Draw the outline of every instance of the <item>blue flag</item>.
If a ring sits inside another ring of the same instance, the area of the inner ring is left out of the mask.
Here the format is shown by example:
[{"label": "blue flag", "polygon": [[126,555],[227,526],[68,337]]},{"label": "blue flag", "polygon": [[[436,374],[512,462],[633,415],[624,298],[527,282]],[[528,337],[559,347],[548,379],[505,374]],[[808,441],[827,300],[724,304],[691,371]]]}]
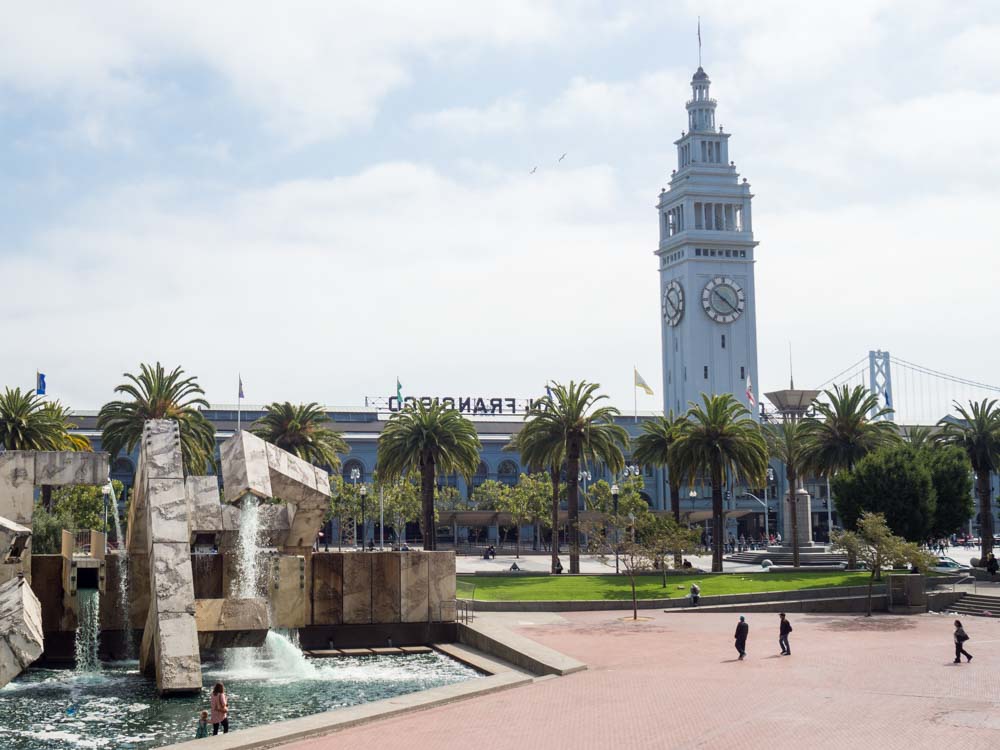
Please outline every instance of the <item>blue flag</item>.
[{"label": "blue flag", "polygon": [[243,399],[245,398],[243,389],[243,385],[242,381],[241,376],[238,376],[239,385],[238,390],[238,398]]},{"label": "blue flag", "polygon": [[35,390],[37,395],[46,395],[46,374],[36,371],[36,388]]}]

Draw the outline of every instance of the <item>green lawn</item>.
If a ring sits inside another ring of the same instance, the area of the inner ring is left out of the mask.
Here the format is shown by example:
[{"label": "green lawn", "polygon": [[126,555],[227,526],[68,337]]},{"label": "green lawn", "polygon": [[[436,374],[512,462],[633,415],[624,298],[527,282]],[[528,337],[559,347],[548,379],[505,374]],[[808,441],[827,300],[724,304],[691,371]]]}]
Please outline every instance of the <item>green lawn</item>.
[{"label": "green lawn", "polygon": [[[469,598],[475,585],[474,598],[478,600],[497,601],[610,600],[631,600],[631,591],[628,576],[596,576],[536,576],[514,577],[458,576],[458,597]],[[867,584],[869,576],[867,572],[808,573],[779,572],[775,573],[739,573],[720,575],[669,575],[664,589],[660,575],[645,575],[637,577],[637,595],[639,599],[673,598],[687,596],[691,582],[698,581],[703,596],[803,589]]]}]

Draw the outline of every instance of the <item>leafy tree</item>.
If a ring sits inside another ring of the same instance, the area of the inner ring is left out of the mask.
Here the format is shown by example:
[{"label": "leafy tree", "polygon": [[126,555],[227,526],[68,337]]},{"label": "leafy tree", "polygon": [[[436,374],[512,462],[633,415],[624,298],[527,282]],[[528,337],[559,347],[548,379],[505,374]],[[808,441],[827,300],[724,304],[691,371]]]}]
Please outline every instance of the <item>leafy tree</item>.
[{"label": "leafy tree", "polygon": [[436,472],[444,474],[459,473],[469,480],[479,466],[481,445],[473,424],[455,409],[444,406],[437,402],[427,405],[419,401],[401,411],[393,413],[379,437],[377,463],[386,481],[391,481],[411,472],[420,472],[421,485],[424,549],[431,550],[436,549],[436,534],[434,500]]},{"label": "leafy tree", "polygon": [[749,411],[730,394],[712,395],[702,394],[702,405],[692,404],[673,449],[677,467],[683,477],[690,479],[708,473],[712,488],[713,534],[713,572],[722,572],[723,542],[723,483],[727,475],[737,481],[744,479],[754,486],[764,485],[768,461],[768,448],[758,424],[751,417]]},{"label": "leafy tree", "polygon": [[472,509],[470,502],[465,499],[457,487],[449,485],[439,485],[435,491],[435,507],[451,511],[466,510]]},{"label": "leafy tree", "polygon": [[[422,500],[420,487],[414,475],[408,475],[397,480],[382,482],[377,479],[377,487],[381,487],[384,494],[383,500],[385,517],[389,519],[395,532],[397,542],[405,542],[406,523],[417,522],[421,527],[422,536],[426,537],[429,531],[422,525]],[[461,497],[456,488],[446,486],[437,490],[434,520],[435,525],[438,518],[437,510],[438,504],[446,505]]]},{"label": "leafy tree", "polygon": [[675,522],[680,523],[680,493],[682,482],[681,474],[674,465],[672,448],[679,436],[685,417],[675,415],[671,410],[667,416],[646,421],[642,425],[643,432],[634,440],[633,459],[642,464],[667,468],[672,510]]},{"label": "leafy tree", "polygon": [[1000,470],[1000,408],[997,401],[984,399],[980,402],[970,402],[968,410],[955,401],[954,406],[960,419],[946,418],[939,422],[940,431],[937,438],[940,443],[959,447],[968,457],[976,477],[976,492],[979,499],[981,550],[981,559],[986,560],[993,549],[993,523],[990,473]]},{"label": "leafy tree", "polygon": [[909,444],[900,444],[872,452],[859,461],[853,470],[838,474],[833,482],[837,510],[846,529],[855,529],[864,512],[883,514],[892,532],[912,541],[925,540],[933,526],[936,498],[930,470],[922,456]]},{"label": "leafy tree", "polygon": [[616,408],[599,404],[608,397],[598,394],[599,384],[571,381],[567,386],[553,382],[549,387],[549,393],[533,405],[526,416],[527,423],[524,429],[545,445],[538,453],[551,457],[565,457],[567,486],[570,553],[570,573],[579,573],[579,531],[578,527],[579,493],[578,478],[582,463],[602,461],[613,474],[619,472],[625,464],[622,449],[629,442],[626,430],[613,421],[620,414]]},{"label": "leafy tree", "polygon": [[[115,523],[109,519],[105,524],[105,504],[103,488],[91,485],[69,485],[55,488],[52,495],[56,516],[68,521],[69,525],[64,528],[77,530],[86,529],[111,533]],[[124,486],[120,481],[112,480],[115,496],[121,498]],[[117,513],[119,509],[109,502],[108,513]],[[116,540],[123,545],[125,540]]]},{"label": "leafy tree", "polygon": [[792,527],[793,568],[800,567],[800,556],[799,551],[800,537],[798,525],[798,498],[796,493],[800,479],[807,471],[809,459],[808,448],[808,426],[800,421],[786,419],[781,425],[767,426],[764,431],[770,455],[783,463],[789,490],[787,501],[791,515]]},{"label": "leafy tree", "polygon": [[120,452],[130,453],[140,441],[146,420],[171,419],[178,423],[184,468],[188,474],[200,475],[208,469],[215,471],[215,429],[200,410],[209,406],[203,391],[194,377],[184,377],[184,372],[179,366],[168,373],[158,361],[155,365],[141,364],[139,376],[125,372],[126,383],[116,386],[115,393],[125,394],[129,399],[108,402],[100,410],[96,427],[102,430],[102,446],[113,458]]},{"label": "leafy tree", "polygon": [[72,519],[57,510],[50,511],[45,508],[44,504],[40,503],[35,506],[32,518],[32,528],[31,547],[32,553],[37,555],[48,554],[59,554],[61,550],[61,537],[63,529],[70,529],[75,528]]},{"label": "leafy tree", "polygon": [[473,507],[477,510],[499,510],[501,504],[503,504],[505,495],[509,494],[510,488],[507,484],[492,479],[488,479],[474,489],[472,495]]},{"label": "leafy tree", "polygon": [[[644,483],[641,477],[629,475],[619,483],[618,514],[627,519],[630,515],[637,516],[650,512],[650,507],[641,494],[644,488]],[[604,480],[599,480],[590,486],[587,501],[588,510],[597,511],[609,516],[614,513],[614,501],[610,485]]]},{"label": "leafy tree", "polygon": [[667,586],[667,578],[666,574],[668,557],[673,556],[675,568],[680,568],[683,555],[692,552],[697,549],[700,543],[700,535],[698,531],[678,523],[673,519],[655,516],[643,536],[644,543],[648,546],[653,555],[655,566],[661,570],[663,588]]},{"label": "leafy tree", "polygon": [[523,472],[517,485],[511,486],[504,485],[505,489],[497,498],[496,511],[510,514],[513,525],[517,530],[515,553],[519,558],[520,544],[520,532],[523,525],[536,520],[545,513],[548,497],[548,493],[545,481],[532,481]]},{"label": "leafy tree", "polygon": [[935,536],[947,536],[959,530],[974,513],[972,467],[967,456],[960,447],[953,445],[937,445],[929,443],[919,451],[920,458],[929,469],[936,496],[936,506],[931,531]]},{"label": "leafy tree", "polygon": [[550,516],[549,512],[551,501],[550,482],[548,476],[544,473],[527,474],[522,472],[517,483],[511,490],[518,496],[513,502],[517,503],[520,507],[527,508],[527,520],[533,523],[538,542],[540,540],[540,529],[550,527]]},{"label": "leafy tree", "polygon": [[330,478],[331,496],[329,517],[337,520],[338,530],[338,549],[342,549],[343,538],[345,529],[351,529],[351,543],[353,547],[357,545],[355,520],[360,518],[361,508],[360,485],[345,481],[341,475],[333,474]]},{"label": "leafy tree", "polygon": [[349,452],[350,448],[341,434],[325,426],[329,420],[325,410],[315,403],[293,405],[289,402],[279,403],[275,402],[266,406],[264,415],[251,426],[250,431],[259,437],[315,465],[334,471],[340,467],[340,455]]},{"label": "leafy tree", "polygon": [[910,542],[892,534],[883,514],[864,511],[857,522],[857,530],[836,532],[832,535],[833,548],[846,551],[850,559],[859,560],[865,563],[871,572],[868,585],[867,598],[867,616],[871,616],[872,608],[872,589],[875,580],[880,580],[883,568],[896,564],[912,565],[922,572],[926,572],[934,562],[933,556],[921,550],[916,543]]},{"label": "leafy tree", "polygon": [[850,387],[845,384],[823,392],[827,400],[815,402],[816,415],[804,421],[804,425],[807,436],[807,450],[810,466],[825,477],[831,477],[839,471],[852,469],[857,462],[870,452],[887,445],[898,443],[900,439],[895,424],[887,419],[893,414],[891,409],[879,407],[878,398],[863,386]]}]

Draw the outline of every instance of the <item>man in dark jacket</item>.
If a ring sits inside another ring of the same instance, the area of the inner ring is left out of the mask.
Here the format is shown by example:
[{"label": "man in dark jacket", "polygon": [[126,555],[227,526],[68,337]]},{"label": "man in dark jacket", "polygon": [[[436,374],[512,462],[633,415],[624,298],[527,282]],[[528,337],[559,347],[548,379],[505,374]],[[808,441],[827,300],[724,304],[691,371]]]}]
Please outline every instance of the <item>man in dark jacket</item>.
[{"label": "man in dark jacket", "polygon": [[745,620],[744,616],[740,616],[739,621],[735,633],[735,647],[739,654],[739,660],[743,660],[746,655],[746,642],[748,635],[749,627]]},{"label": "man in dark jacket", "polygon": [[790,623],[786,618],[785,613],[779,613],[780,622],[779,629],[779,645],[781,648],[782,655],[790,655],[790,648],[788,639],[788,635],[792,632],[792,627]]}]

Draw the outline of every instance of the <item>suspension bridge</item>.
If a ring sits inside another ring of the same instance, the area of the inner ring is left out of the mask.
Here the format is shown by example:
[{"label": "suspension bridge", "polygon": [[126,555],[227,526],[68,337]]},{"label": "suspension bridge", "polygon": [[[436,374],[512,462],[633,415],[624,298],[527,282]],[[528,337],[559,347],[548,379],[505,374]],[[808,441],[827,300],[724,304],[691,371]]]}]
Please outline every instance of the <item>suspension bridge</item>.
[{"label": "suspension bridge", "polygon": [[892,419],[899,424],[912,425],[934,425],[943,417],[956,414],[954,402],[965,405],[970,401],[980,401],[984,399],[1000,399],[1000,386],[979,382],[948,373],[895,356],[886,351],[873,351],[817,386],[818,390],[830,389],[834,386],[861,386],[870,390],[878,399],[879,405],[892,410]]}]

